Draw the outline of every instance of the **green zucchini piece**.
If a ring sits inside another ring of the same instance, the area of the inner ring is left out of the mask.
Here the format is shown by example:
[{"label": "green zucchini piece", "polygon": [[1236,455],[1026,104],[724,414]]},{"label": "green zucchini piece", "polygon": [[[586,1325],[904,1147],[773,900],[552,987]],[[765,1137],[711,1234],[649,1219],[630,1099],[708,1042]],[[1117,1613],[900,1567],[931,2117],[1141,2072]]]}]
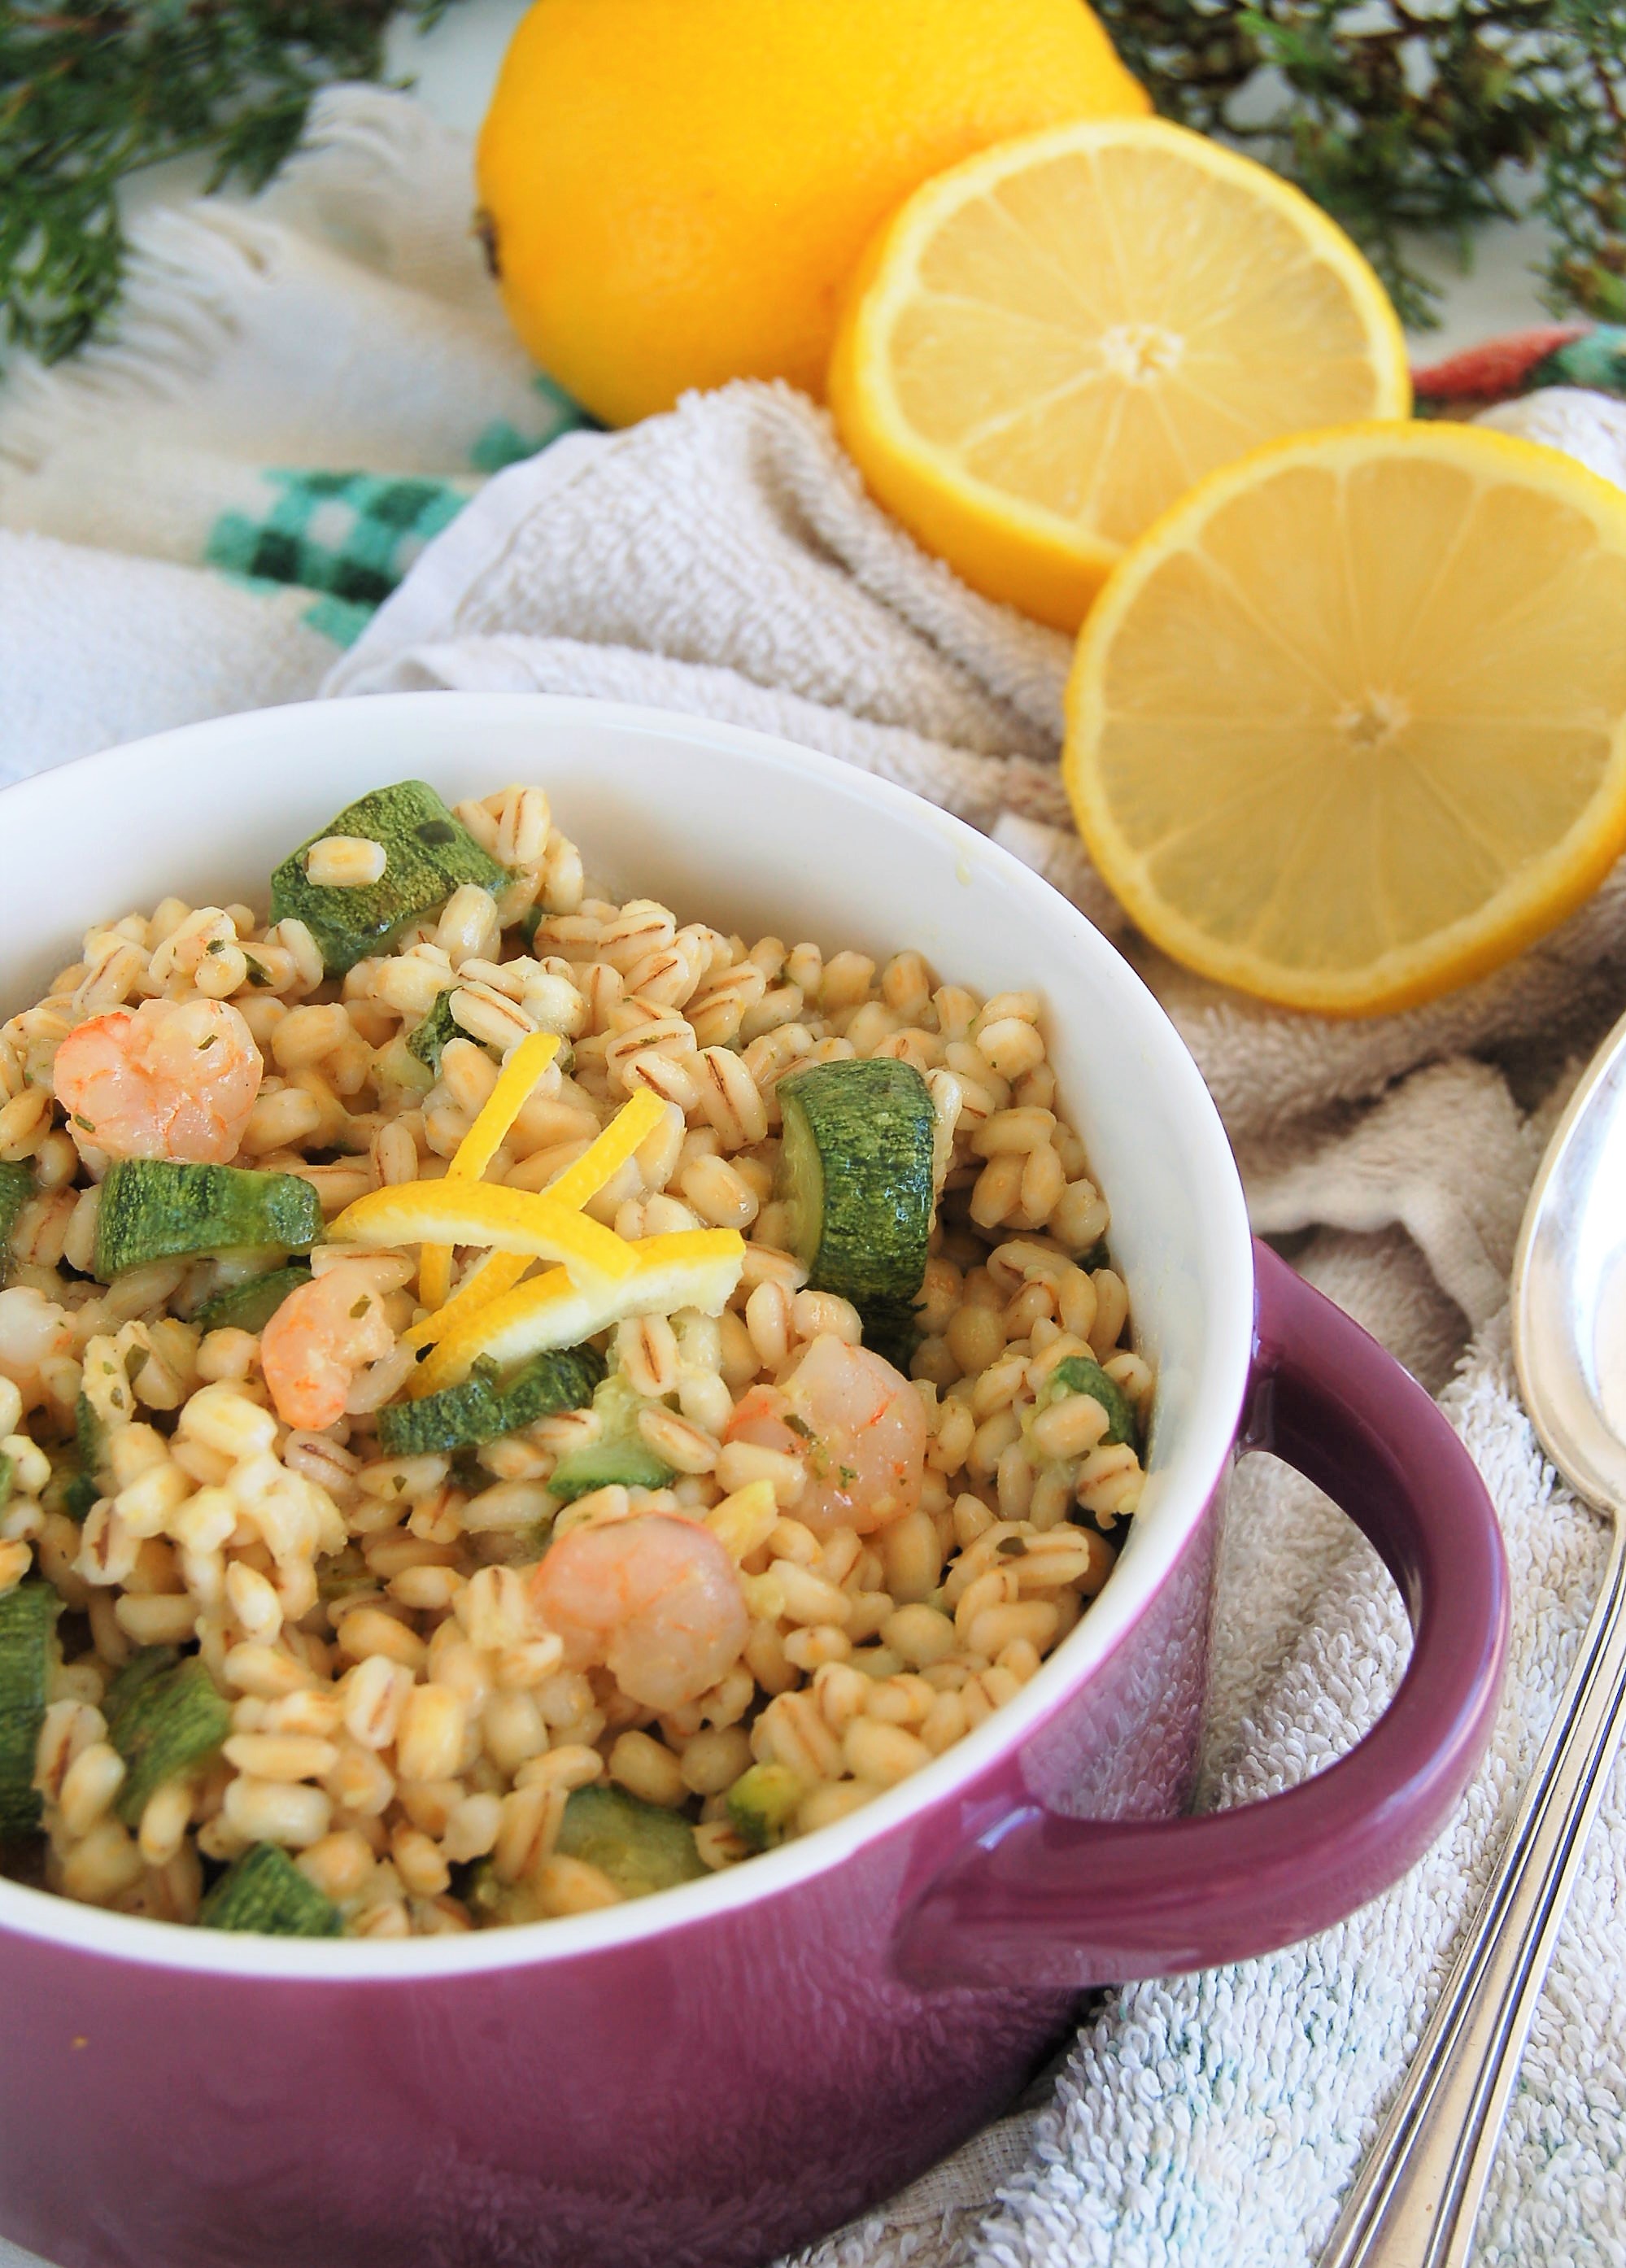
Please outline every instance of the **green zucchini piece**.
[{"label": "green zucchini piece", "polygon": [[605,1378],[606,1366],[603,1354],[588,1344],[538,1355],[507,1377],[501,1388],[504,1432],[517,1432],[555,1414],[587,1406]]},{"label": "green zucchini piece", "polygon": [[593,1393],[592,1407],[601,1421],[601,1432],[593,1442],[561,1458],[547,1484],[548,1492],[564,1504],[611,1484],[652,1489],[663,1488],[673,1476],[673,1469],[644,1444],[636,1431],[639,1415],[648,1404],[618,1372],[605,1378]]},{"label": "green zucchini piece", "polygon": [[416,1401],[387,1405],[378,1413],[378,1438],[386,1455],[401,1456],[451,1451],[519,1431],[546,1417],[586,1405],[604,1372],[603,1357],[585,1345],[541,1353],[502,1381],[490,1364],[477,1365],[471,1377],[461,1384]]},{"label": "green zucchini piece", "polygon": [[29,1161],[0,1162],[0,1273],[4,1270],[9,1254],[10,1241],[19,1214],[34,1189],[34,1169]]},{"label": "green zucchini piece", "polygon": [[217,1753],[231,1733],[231,1709],[201,1660],[193,1657],[147,1675],[117,1702],[110,1690],[107,1709],[109,1739],[126,1764],[127,1772],[115,1803],[120,1816],[129,1827],[137,1826],[147,1800],[163,1782],[192,1771]]},{"label": "green zucchini piece", "polygon": [[760,1764],[751,1766],[729,1789],[725,1801],[731,1822],[753,1850],[759,1852],[777,1845],[786,1838],[805,1789],[800,1780],[784,1766],[775,1764]]},{"label": "green zucchini piece", "polygon": [[439,1454],[497,1437],[504,1429],[494,1365],[482,1364],[462,1383],[420,1399],[386,1405],[376,1413],[379,1447],[387,1457]]},{"label": "green zucchini piece", "polygon": [[1115,1445],[1139,1446],[1140,1431],[1135,1408],[1120,1386],[1095,1362],[1086,1356],[1066,1357],[1048,1375],[1040,1399],[1046,1407],[1071,1394],[1084,1394],[1095,1400],[1107,1413],[1109,1425],[1102,1440]]},{"label": "green zucchini piece", "polygon": [[[339,976],[368,955],[386,948],[399,931],[443,902],[460,884],[475,882],[497,895],[507,881],[506,871],[486,853],[427,783],[405,781],[372,792],[355,801],[295,850],[273,873],[270,911],[273,923],[293,917],[306,924],[320,950],[327,974]],[[381,880],[367,887],[342,888],[313,885],[305,871],[305,855],[314,843],[329,836],[357,836],[383,844],[387,862]]]},{"label": "green zucchini piece", "polygon": [[190,1320],[203,1333],[224,1329],[238,1329],[255,1335],[261,1331],[288,1296],[311,1280],[311,1270],[307,1264],[295,1263],[237,1283],[212,1295]]},{"label": "green zucchini piece", "polygon": [[442,1054],[446,1044],[460,1032],[451,1012],[452,987],[439,993],[426,1016],[406,1035],[406,1045],[410,1052],[438,1079]]},{"label": "green zucchini piece", "polygon": [[708,1871],[695,1847],[692,1826],[682,1815],[646,1803],[614,1786],[592,1786],[574,1791],[566,1804],[555,1848],[561,1853],[599,1867],[628,1898],[641,1896],[702,1877]]},{"label": "green zucchini piece", "polygon": [[0,1452],[0,1511],[4,1510],[10,1501],[14,1491],[15,1481],[15,1460],[9,1454]]},{"label": "green zucchini piece", "polygon": [[149,1682],[175,1668],[180,1658],[178,1648],[172,1646],[151,1646],[138,1649],[118,1672],[108,1687],[103,1705],[104,1715],[110,1721],[123,1712]]},{"label": "green zucchini piece", "polygon": [[29,1580],[0,1598],[0,1845],[37,1830],[42,1814],[41,1800],[33,1786],[37,1743],[48,1702],[49,1682],[59,1655],[55,1626],[63,1602],[49,1584]]},{"label": "green zucchini piece", "polygon": [[233,1862],[204,1898],[197,1916],[198,1926],[218,1930],[311,1938],[339,1936],[342,1926],[339,1912],[276,1844],[261,1843],[254,1845]]},{"label": "green zucchini piece", "polygon": [[77,1398],[75,1415],[75,1443],[81,1471],[85,1477],[99,1482],[107,1456],[106,1428],[101,1418],[87,1395],[82,1391]]},{"label": "green zucchini piece", "polygon": [[101,1282],[156,1259],[215,1253],[239,1248],[304,1250],[322,1240],[322,1217],[315,1189],[299,1175],[260,1172],[231,1167],[143,1159],[116,1160],[105,1177],[97,1220],[93,1269]]},{"label": "green zucchini piece", "polygon": [[865,1341],[890,1358],[906,1359],[914,1337],[913,1307],[923,1285],[934,1203],[933,1159],[935,1114],[927,1084],[913,1066],[894,1058],[877,1057],[819,1064],[784,1079],[777,1086],[784,1131],[779,1195],[791,1208],[792,1250],[809,1271],[809,1284],[850,1300],[864,1319]]},{"label": "green zucchini piece", "polygon": [[46,1448],[52,1469],[40,1494],[41,1507],[48,1513],[62,1513],[82,1524],[99,1493],[93,1478],[84,1473],[76,1440],[53,1445]]}]

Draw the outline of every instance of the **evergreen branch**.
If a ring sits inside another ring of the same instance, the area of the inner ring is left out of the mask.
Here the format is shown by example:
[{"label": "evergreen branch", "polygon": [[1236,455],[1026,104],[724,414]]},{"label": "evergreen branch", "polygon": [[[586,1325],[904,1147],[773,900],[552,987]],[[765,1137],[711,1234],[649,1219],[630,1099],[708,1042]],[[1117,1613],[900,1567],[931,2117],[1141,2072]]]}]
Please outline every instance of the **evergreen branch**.
[{"label": "evergreen branch", "polygon": [[[166,158],[202,152],[212,158],[211,188],[232,179],[252,189],[264,184],[298,141],[314,92],[334,77],[377,77],[382,69],[384,33],[397,0],[0,0],[0,347],[23,348],[54,361],[107,328],[122,284],[129,251],[116,195],[125,176]],[[413,15],[431,22],[448,0],[408,0]]]},{"label": "evergreen branch", "polygon": [[1341,221],[1372,258],[1409,325],[1433,321],[1438,294],[1406,258],[1403,232],[1420,229],[1451,238],[1465,260],[1472,230],[1489,219],[1540,211],[1557,239],[1546,279],[1552,304],[1615,321],[1626,319],[1626,16],[1620,0],[1455,0],[1423,9],[1402,0],[1096,0],[1120,50],[1166,114],[1250,150],[1297,182]]}]

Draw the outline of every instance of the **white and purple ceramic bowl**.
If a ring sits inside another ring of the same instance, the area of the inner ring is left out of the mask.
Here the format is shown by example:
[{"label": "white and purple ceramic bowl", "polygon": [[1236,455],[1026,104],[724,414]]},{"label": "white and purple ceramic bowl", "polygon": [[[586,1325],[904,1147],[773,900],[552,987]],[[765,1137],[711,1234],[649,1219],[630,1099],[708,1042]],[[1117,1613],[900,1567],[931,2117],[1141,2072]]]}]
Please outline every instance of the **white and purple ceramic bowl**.
[{"label": "white and purple ceramic bowl", "polygon": [[[1472,1464],[1431,1401],[1374,1343],[1251,1240],[1227,1140],[1191,1059],[1137,976],[1065,900],[972,830],[895,788],[776,740],[666,713],[547,698],[430,695],[330,703],[215,721],[98,757],[8,790],[0,800],[9,883],[0,904],[0,1013],[37,998],[90,920],[188,892],[196,902],[262,898],[272,864],[361,791],[416,775],[455,799],[516,779],[540,782],[595,870],[693,918],[885,953],[908,946],[980,991],[1036,987],[1047,1000],[1050,1059],[1113,1211],[1112,1245],[1159,1387],[1144,1504],[1105,1592],[1023,1692],[921,1774],[837,1825],[711,1879],[607,1912],[461,1937],[372,1944],[233,1937],[116,1916],[0,1881],[0,2230],[70,2268],[750,2268],[885,2197],[1004,2106],[1066,2021],[1078,1987],[1247,1957],[1328,1926],[1398,1878],[1443,1827],[1487,1740],[1505,1645],[1505,1573],[1494,1514]],[[1302,1786],[1232,1814],[1185,1818],[1202,1716],[1223,1484],[1237,1447],[1269,1447],[1327,1490],[1372,1538],[1403,1592],[1416,1633],[1409,1668],[1387,1715],[1344,1759]]]}]

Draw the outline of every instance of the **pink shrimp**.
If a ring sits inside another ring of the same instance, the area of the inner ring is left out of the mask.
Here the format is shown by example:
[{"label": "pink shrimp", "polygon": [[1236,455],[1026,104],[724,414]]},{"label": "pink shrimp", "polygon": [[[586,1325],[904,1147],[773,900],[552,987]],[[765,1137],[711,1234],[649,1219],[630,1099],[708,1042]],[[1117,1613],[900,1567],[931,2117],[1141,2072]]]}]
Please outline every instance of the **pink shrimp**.
[{"label": "pink shrimp", "polygon": [[921,1496],[928,1432],[922,1401],[909,1381],[878,1354],[828,1335],[815,1338],[776,1386],[754,1388],[738,1404],[724,1438],[780,1449],[804,1460],[808,1476],[804,1490],[789,1508],[793,1517],[822,1535],[842,1525],[868,1534],[915,1510]]},{"label": "pink shrimp", "polygon": [[279,1418],[292,1427],[320,1432],[339,1422],[359,1371],[393,1353],[396,1341],[367,1262],[342,1262],[291,1293],[274,1312],[261,1337],[261,1366]]},{"label": "pink shrimp", "polygon": [[259,1090],[264,1064],[249,1027],[239,1012],[225,1003],[202,998],[185,1002],[151,998],[135,1011],[118,1010],[77,1026],[56,1049],[53,1076],[55,1098],[86,1141],[110,1156],[223,1164],[235,1156]]},{"label": "pink shrimp", "polygon": [[720,1542],[704,1526],[682,1515],[660,1512],[572,1529],[554,1542],[529,1579],[530,1597],[547,1626],[563,1640],[572,1667],[606,1666],[627,1697],[660,1712],[680,1708],[715,1686],[739,1658],[749,1631],[749,1617],[735,1564]]}]

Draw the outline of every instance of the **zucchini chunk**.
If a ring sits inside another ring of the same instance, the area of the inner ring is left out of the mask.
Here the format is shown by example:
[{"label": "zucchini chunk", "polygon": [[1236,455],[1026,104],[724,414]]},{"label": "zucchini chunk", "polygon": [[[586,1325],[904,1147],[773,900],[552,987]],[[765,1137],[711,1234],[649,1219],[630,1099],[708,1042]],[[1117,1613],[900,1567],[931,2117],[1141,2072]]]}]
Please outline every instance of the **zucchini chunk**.
[{"label": "zucchini chunk", "polygon": [[651,1805],[616,1787],[600,1785],[577,1789],[567,1800],[555,1848],[559,1852],[599,1867],[628,1898],[637,1897],[700,1878],[708,1871],[697,1851],[691,1825],[681,1814]]},{"label": "zucchini chunk", "polygon": [[11,1455],[0,1452],[0,1512],[4,1510],[10,1501],[15,1488],[15,1460]]},{"label": "zucchini chunk", "polygon": [[591,1345],[544,1352],[520,1367],[505,1381],[499,1380],[494,1365],[480,1363],[467,1381],[416,1401],[387,1405],[378,1412],[379,1440],[386,1455],[406,1456],[455,1450],[521,1430],[545,1417],[585,1405],[604,1372],[603,1359]]},{"label": "zucchini chunk", "polygon": [[161,1661],[126,1684],[129,1670],[111,1687],[107,1698],[108,1738],[126,1763],[127,1771],[116,1800],[117,1813],[127,1826],[136,1827],[148,1798],[166,1780],[188,1773],[215,1755],[231,1733],[231,1705],[216,1688],[204,1664],[195,1657],[174,1662]]},{"label": "zucchini chunk", "polygon": [[726,1805],[731,1822],[753,1851],[759,1852],[776,1846],[786,1838],[805,1790],[800,1780],[784,1766],[775,1764],[757,1764],[747,1769],[727,1792]]},{"label": "zucchini chunk", "polygon": [[1071,1394],[1086,1395],[1097,1402],[1107,1416],[1108,1426],[1102,1439],[1105,1443],[1140,1447],[1140,1430],[1135,1408],[1119,1385],[1089,1357],[1071,1356],[1058,1363],[1045,1382],[1041,1402],[1046,1407]]},{"label": "zucchini chunk", "polygon": [[33,1786],[36,1747],[48,1702],[49,1682],[59,1655],[55,1625],[63,1603],[50,1584],[27,1580],[0,1599],[0,1845],[37,1830],[42,1815],[42,1800]]},{"label": "zucchini chunk", "polygon": [[923,1282],[934,1202],[934,1109],[925,1081],[911,1065],[894,1058],[878,1057],[818,1064],[783,1079],[777,1086],[784,1134],[779,1195],[791,1207],[791,1248],[808,1272],[811,1287],[839,1293],[857,1307],[864,1322],[865,1341],[887,1358],[906,1363],[915,1337],[913,1310]]},{"label": "zucchini chunk", "polygon": [[276,1844],[261,1843],[254,1845],[233,1862],[204,1898],[197,1916],[198,1926],[219,1930],[312,1938],[340,1936],[342,1927],[339,1912]]},{"label": "zucchini chunk", "polygon": [[406,1036],[406,1046],[411,1054],[438,1079],[442,1055],[447,1043],[460,1033],[451,1011],[452,987],[439,993],[427,1014]]},{"label": "zucchini chunk", "polygon": [[601,1422],[601,1432],[594,1441],[562,1457],[547,1484],[548,1493],[565,1504],[612,1484],[655,1490],[665,1486],[673,1476],[673,1469],[644,1444],[636,1429],[642,1410],[650,1406],[618,1372],[605,1378],[592,1395],[592,1408]]},{"label": "zucchini chunk", "polygon": [[10,1241],[19,1214],[34,1189],[34,1169],[29,1161],[9,1162],[0,1162],[0,1275],[4,1274],[9,1257]]},{"label": "zucchini chunk", "polygon": [[242,1281],[213,1294],[190,1320],[203,1334],[221,1329],[235,1329],[258,1335],[289,1295],[312,1279],[309,1265],[295,1263]]},{"label": "zucchini chunk", "polygon": [[295,1174],[265,1173],[224,1166],[132,1159],[116,1161],[106,1174],[97,1219],[93,1266],[101,1282],[153,1260],[242,1248],[304,1250],[322,1240],[322,1217],[316,1192],[308,1182]]},{"label": "zucchini chunk", "polygon": [[99,1493],[102,1475],[107,1464],[107,1428],[89,1397],[82,1391],[77,1398],[75,1412],[75,1445],[82,1476],[96,1484]]},{"label": "zucchini chunk", "polygon": [[[476,883],[497,894],[506,882],[506,871],[485,852],[427,783],[405,781],[372,792],[349,805],[286,858],[271,875],[271,922],[297,917],[311,931],[330,976],[342,976],[363,958],[386,948],[399,931],[445,901],[461,883]],[[313,885],[305,873],[305,856],[315,842],[334,835],[366,838],[384,846],[386,868],[379,882],[356,888]]]}]

